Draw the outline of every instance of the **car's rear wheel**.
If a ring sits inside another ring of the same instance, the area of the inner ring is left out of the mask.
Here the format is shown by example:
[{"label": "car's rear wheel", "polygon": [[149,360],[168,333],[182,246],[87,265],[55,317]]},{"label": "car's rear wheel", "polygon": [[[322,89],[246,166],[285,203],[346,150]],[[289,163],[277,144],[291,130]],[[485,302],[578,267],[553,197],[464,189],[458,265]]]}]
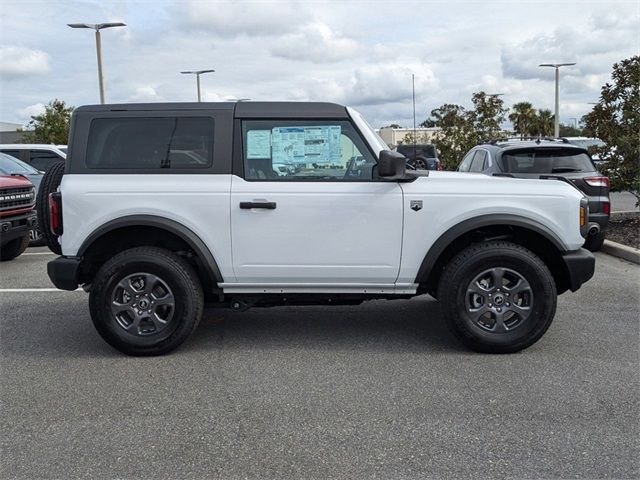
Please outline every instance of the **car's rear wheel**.
[{"label": "car's rear wheel", "polygon": [[201,318],[203,309],[203,294],[200,282],[195,272],[186,260],[167,250],[154,247],[136,247],[118,254],[104,264],[94,278],[90,295],[90,311],[94,325],[105,341],[122,352],[131,355],[158,355],[170,352],[183,343],[195,329]]},{"label": "car's rear wheel", "polygon": [[38,191],[36,204],[38,228],[41,234],[41,238],[49,249],[54,253],[60,255],[62,252],[58,237],[51,231],[50,226],[49,194],[55,192],[58,188],[64,175],[65,163],[61,161],[53,164],[42,178]]},{"label": "car's rear wheel", "polygon": [[14,259],[21,255],[26,249],[29,244],[30,239],[29,235],[25,235],[25,236],[15,239],[2,246],[0,249],[0,261],[9,261]]},{"label": "car's rear wheel", "polygon": [[539,340],[549,327],[555,314],[557,295],[554,279],[545,264],[531,251],[519,245],[504,241],[490,241],[472,245],[455,256],[445,268],[439,284],[438,297],[444,314],[455,334],[469,347],[477,351],[496,353],[508,353],[522,350]]}]

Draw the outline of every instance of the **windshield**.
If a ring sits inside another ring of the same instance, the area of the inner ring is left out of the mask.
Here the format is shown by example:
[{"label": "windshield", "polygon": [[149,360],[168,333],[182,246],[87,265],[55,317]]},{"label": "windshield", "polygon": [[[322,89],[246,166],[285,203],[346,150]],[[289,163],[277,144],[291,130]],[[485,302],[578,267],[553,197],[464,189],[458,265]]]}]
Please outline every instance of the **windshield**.
[{"label": "windshield", "polygon": [[27,175],[32,174],[36,174],[39,172],[37,170],[22,161],[18,160],[11,156],[4,154],[0,154],[0,171],[5,174],[22,174]]},{"label": "windshield", "polygon": [[502,162],[504,171],[508,173],[533,174],[544,174],[578,172],[590,172],[595,170],[589,157],[586,153],[576,152],[575,150],[549,149],[541,149],[539,150],[529,150],[505,152],[502,156]]}]

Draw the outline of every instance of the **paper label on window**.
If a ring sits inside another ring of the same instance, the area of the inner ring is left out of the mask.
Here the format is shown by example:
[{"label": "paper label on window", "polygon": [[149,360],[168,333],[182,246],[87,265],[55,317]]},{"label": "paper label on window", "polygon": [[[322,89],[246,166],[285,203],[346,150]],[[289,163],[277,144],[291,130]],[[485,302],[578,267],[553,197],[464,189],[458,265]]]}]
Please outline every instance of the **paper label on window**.
[{"label": "paper label on window", "polygon": [[247,133],[247,159],[266,159],[271,157],[271,130],[249,130]]},{"label": "paper label on window", "polygon": [[307,127],[276,127],[271,130],[272,163],[297,164],[337,164],[341,162],[341,144],[340,140],[341,132],[341,126],[311,126]]}]

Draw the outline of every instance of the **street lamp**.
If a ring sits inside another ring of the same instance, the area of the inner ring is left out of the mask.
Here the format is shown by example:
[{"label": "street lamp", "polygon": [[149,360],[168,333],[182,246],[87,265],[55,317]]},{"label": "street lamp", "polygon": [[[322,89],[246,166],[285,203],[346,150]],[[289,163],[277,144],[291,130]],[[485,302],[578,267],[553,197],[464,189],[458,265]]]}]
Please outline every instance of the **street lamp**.
[{"label": "street lamp", "polygon": [[94,24],[80,23],[68,24],[69,27],[74,28],[80,28],[93,29],[95,32],[96,45],[98,70],[100,97],[100,103],[103,104],[105,103],[104,87],[103,78],[102,64],[101,41],[100,30],[105,28],[118,27],[123,27],[127,25],[121,22],[120,22],[115,22],[111,23],[106,23]]},{"label": "street lamp", "polygon": [[211,69],[207,70],[191,71],[183,71],[179,73],[184,74],[192,74],[196,75],[197,83],[197,92],[198,102],[201,102],[200,78],[200,74],[215,72],[215,70]]},{"label": "street lamp", "polygon": [[539,67],[551,67],[555,68],[555,106],[554,129],[554,135],[556,138],[559,137],[559,68],[565,66],[572,66],[577,63],[561,63],[559,64],[540,64]]}]

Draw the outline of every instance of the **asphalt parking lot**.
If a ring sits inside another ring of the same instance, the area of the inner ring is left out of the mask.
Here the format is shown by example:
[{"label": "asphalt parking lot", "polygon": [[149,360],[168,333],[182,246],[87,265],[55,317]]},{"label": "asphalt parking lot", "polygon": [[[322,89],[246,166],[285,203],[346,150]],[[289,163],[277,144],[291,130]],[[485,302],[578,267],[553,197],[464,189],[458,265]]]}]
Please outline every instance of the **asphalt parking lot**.
[{"label": "asphalt parking lot", "polygon": [[92,328],[84,292],[47,291],[46,262],[53,257],[43,249],[29,249],[28,254],[0,266],[0,297],[2,478],[412,478],[435,477],[637,478],[640,474],[640,390],[639,379],[640,355],[640,266],[598,253],[596,277],[578,292],[561,296],[555,321],[543,340],[522,353],[503,356],[474,354],[461,348],[443,326],[438,303],[426,297],[394,302],[377,301],[355,307],[254,309],[243,313],[211,309],[192,338],[175,353],[165,357],[131,359],[107,347]]}]

